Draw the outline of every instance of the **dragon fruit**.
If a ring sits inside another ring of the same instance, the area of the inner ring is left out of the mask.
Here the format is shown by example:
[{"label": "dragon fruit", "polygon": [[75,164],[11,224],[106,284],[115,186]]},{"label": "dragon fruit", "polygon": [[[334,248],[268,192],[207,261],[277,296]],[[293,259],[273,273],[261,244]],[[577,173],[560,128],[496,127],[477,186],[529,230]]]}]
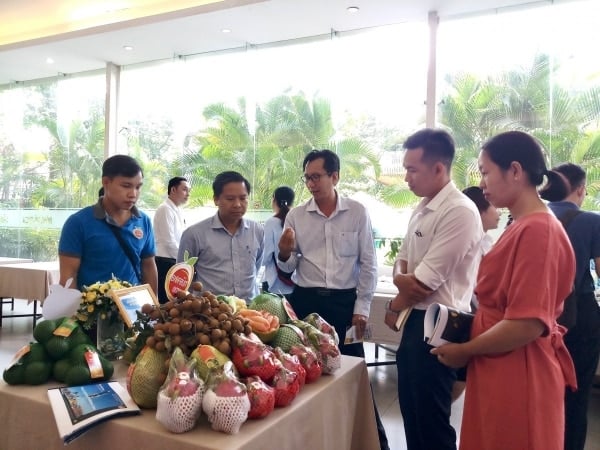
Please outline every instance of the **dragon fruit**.
[{"label": "dragon fruit", "polygon": [[298,356],[289,354],[284,352],[281,348],[278,347],[273,350],[275,354],[284,367],[293,372],[297,373],[300,385],[300,387],[304,386],[306,379],[306,371],[300,362]]},{"label": "dragon fruit", "polygon": [[312,325],[301,320],[296,320],[291,323],[301,329],[307,340],[310,346],[314,349],[322,363],[323,367],[323,373],[331,374],[341,367],[341,354],[337,345],[334,339],[331,335],[320,331]]},{"label": "dragon fruit", "polygon": [[257,342],[243,335],[238,335],[233,343],[232,360],[241,376],[258,376],[267,383],[271,381],[277,369],[277,359],[271,348],[260,341]]},{"label": "dragon fruit", "polygon": [[336,345],[339,345],[339,337],[334,327],[332,326],[324,319],[317,313],[313,312],[304,318],[304,321],[310,324],[320,331],[329,335],[334,339]]},{"label": "dragon fruit", "polygon": [[311,347],[302,345],[293,345],[291,348],[289,353],[298,357],[299,361],[306,372],[306,384],[311,383],[317,380],[322,375],[322,364],[316,353]]},{"label": "dragon fruit", "polygon": [[299,392],[300,388],[300,381],[297,373],[293,372],[282,366],[281,366],[273,378],[272,385],[275,390],[275,407],[283,407],[288,406],[292,402]]},{"label": "dragon fruit", "polygon": [[237,379],[233,371],[233,367],[231,362],[226,362],[222,371],[214,371],[209,375],[208,388],[204,395],[202,407],[207,416],[212,428],[217,431],[222,431],[229,434],[236,434],[239,430],[242,424],[247,420],[251,405],[246,386]]},{"label": "dragon fruit", "polygon": [[272,412],[275,406],[275,391],[272,387],[268,385],[257,376],[252,376],[247,378],[245,382],[251,406],[248,416],[249,419],[258,419],[263,418]]},{"label": "dragon fruit", "polygon": [[195,425],[201,413],[204,383],[197,373],[195,360],[187,358],[178,346],[171,357],[168,377],[158,394],[156,418],[166,429],[174,433],[181,433],[191,430]]}]

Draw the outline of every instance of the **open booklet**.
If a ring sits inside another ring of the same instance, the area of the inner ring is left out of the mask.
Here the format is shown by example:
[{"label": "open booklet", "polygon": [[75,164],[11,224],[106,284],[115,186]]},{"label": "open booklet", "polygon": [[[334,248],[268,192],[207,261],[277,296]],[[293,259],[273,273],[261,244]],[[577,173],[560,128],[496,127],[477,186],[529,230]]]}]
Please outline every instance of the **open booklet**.
[{"label": "open booklet", "polygon": [[462,311],[442,304],[434,303],[427,307],[424,319],[424,338],[427,343],[435,347],[450,343],[463,343],[469,341],[471,326],[474,316],[471,312]]},{"label": "open booklet", "polygon": [[117,382],[103,382],[79,386],[53,388],[48,390],[48,395],[60,436],[66,445],[99,423],[117,416],[140,414],[140,410],[123,386]]}]

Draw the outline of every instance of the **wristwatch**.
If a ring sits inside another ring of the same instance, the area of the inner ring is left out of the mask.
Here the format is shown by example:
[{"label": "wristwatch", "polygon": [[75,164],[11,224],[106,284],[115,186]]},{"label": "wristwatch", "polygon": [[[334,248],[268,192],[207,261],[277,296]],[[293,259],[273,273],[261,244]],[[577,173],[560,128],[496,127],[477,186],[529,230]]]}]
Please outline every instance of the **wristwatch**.
[{"label": "wristwatch", "polygon": [[395,310],[391,308],[391,305],[393,300],[390,299],[386,304],[386,312],[397,314],[398,314],[402,311],[400,310]]}]

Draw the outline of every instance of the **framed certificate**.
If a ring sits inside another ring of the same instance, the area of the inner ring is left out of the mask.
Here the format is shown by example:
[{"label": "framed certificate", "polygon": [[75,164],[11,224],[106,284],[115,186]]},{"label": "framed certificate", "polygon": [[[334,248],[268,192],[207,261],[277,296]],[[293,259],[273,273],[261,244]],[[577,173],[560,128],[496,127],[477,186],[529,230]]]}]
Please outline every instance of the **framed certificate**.
[{"label": "framed certificate", "polygon": [[123,321],[127,327],[131,328],[137,319],[136,311],[141,311],[142,306],[145,304],[150,304],[160,308],[160,305],[156,297],[149,284],[145,284],[128,288],[119,289],[110,291],[110,294],[118,308]]}]

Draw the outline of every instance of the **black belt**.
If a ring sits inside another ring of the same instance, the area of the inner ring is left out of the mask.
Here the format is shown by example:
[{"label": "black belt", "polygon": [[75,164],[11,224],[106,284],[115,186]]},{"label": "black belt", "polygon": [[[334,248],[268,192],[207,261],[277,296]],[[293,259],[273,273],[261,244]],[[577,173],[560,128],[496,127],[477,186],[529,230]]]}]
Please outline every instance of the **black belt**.
[{"label": "black belt", "polygon": [[155,256],[155,260],[158,261],[163,261],[168,262],[174,264],[176,263],[176,259],[174,258],[158,256]]},{"label": "black belt", "polygon": [[309,288],[298,286],[297,285],[295,289],[303,290],[313,295],[325,297],[328,297],[343,294],[356,293],[356,288],[342,289],[333,289],[318,287],[313,287]]}]

